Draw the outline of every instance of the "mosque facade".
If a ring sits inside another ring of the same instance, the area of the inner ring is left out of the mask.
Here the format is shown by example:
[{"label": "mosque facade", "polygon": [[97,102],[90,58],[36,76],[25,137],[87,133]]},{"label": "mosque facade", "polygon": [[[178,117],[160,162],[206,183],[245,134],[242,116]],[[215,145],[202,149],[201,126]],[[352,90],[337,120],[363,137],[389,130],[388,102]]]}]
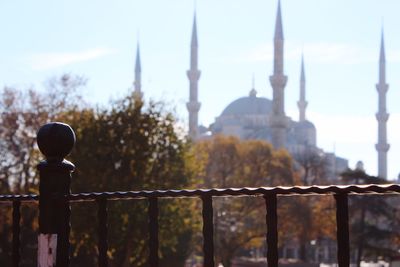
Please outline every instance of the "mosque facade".
[{"label": "mosque facade", "polygon": [[328,153],[317,147],[317,131],[315,125],[307,119],[306,110],[308,103],[306,99],[306,85],[304,61],[302,57],[300,73],[300,95],[297,103],[299,110],[299,117],[298,121],[287,116],[285,110],[285,88],[288,78],[284,72],[284,37],[280,2],[278,2],[274,36],[273,40],[274,48],[273,73],[269,77],[273,98],[271,99],[257,96],[257,92],[254,87],[254,83],[248,95],[235,100],[228,105],[209,127],[199,126],[197,120],[200,104],[197,99],[198,81],[200,74],[197,64],[198,58],[197,25],[195,16],[192,30],[191,53],[191,62],[188,76],[190,83],[190,97],[187,106],[189,117],[189,135],[193,140],[207,138],[207,133],[213,135],[219,134],[232,135],[244,140],[251,139],[265,140],[270,143],[276,148],[284,148],[295,157],[305,157],[307,153],[318,154],[326,163],[327,178],[332,182],[342,172],[348,168],[348,161],[332,153]]},{"label": "mosque facade", "polygon": [[[229,104],[225,108],[210,126],[203,126],[198,124],[198,117],[201,107],[198,97],[199,88],[198,84],[201,74],[198,64],[198,45],[196,14],[194,17],[190,48],[190,66],[186,73],[189,81],[189,99],[186,105],[188,112],[188,137],[194,141],[212,137],[217,134],[232,135],[244,140],[254,139],[267,141],[277,149],[285,149],[295,158],[302,154],[313,153],[324,159],[326,171],[326,178],[329,183],[336,183],[339,175],[348,168],[348,160],[338,156],[331,152],[327,152],[317,146],[317,130],[315,126],[307,117],[306,81],[304,59],[301,58],[299,98],[297,104],[299,112],[298,121],[286,115],[285,108],[285,88],[288,78],[284,72],[284,39],[280,1],[278,3],[273,42],[274,46],[273,72],[269,77],[273,98],[258,97],[253,81],[253,86],[247,95],[234,100]],[[387,121],[389,117],[386,108],[386,95],[388,88],[386,81],[386,67],[384,41],[382,32],[379,62],[379,79],[376,87],[378,94],[378,110],[376,117],[378,124],[378,141],[375,147],[377,152],[378,160],[378,176],[387,180],[387,153],[390,147],[387,141]],[[310,245],[311,257],[315,262],[335,262],[336,252],[336,243],[329,238],[324,237]],[[281,252],[284,258],[299,258],[299,243],[295,240],[290,240],[285,243]],[[141,71],[139,49],[138,45],[136,59],[134,90],[135,95],[142,97],[141,84]],[[358,162],[356,168],[363,169],[362,163]]]},{"label": "mosque facade", "polygon": [[[198,49],[197,26],[196,15],[194,16],[190,48],[190,66],[186,73],[189,83],[189,99],[186,105],[188,112],[188,136],[193,140],[205,139],[217,134],[232,135],[244,140],[253,139],[264,140],[270,143],[277,149],[284,148],[295,157],[307,153],[317,154],[325,160],[328,180],[333,183],[339,174],[348,168],[348,160],[338,156],[333,152],[327,152],[317,146],[317,130],[315,126],[307,117],[306,111],[308,104],[306,97],[306,82],[304,60],[301,58],[299,98],[297,104],[299,112],[298,121],[286,115],[285,108],[285,88],[288,78],[284,72],[284,39],[280,1],[278,0],[278,4],[275,25],[275,31],[273,41],[274,47],[273,72],[269,77],[273,97],[270,99],[258,96],[253,83],[253,87],[247,95],[233,101],[227,106],[210,126],[198,125],[198,118],[201,106],[198,97],[199,88],[198,84],[201,74],[198,64]],[[382,35],[379,62],[379,80],[376,86],[378,93],[378,110],[376,117],[378,124],[378,141],[375,147],[378,153],[378,176],[387,179],[387,153],[390,147],[387,141],[386,127],[389,116],[386,110],[386,94],[388,87],[386,80],[386,66],[383,34],[382,30]],[[142,96],[141,87],[141,72],[139,48],[138,45],[136,58],[134,90],[136,95]]]}]

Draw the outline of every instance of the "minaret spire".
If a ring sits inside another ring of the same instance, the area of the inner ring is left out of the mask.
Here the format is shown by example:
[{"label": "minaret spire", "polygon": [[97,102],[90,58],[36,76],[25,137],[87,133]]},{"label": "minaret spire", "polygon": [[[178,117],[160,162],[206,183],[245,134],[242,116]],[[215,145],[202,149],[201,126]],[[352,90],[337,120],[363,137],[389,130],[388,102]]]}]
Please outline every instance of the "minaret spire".
[{"label": "minaret spire", "polygon": [[134,93],[141,98],[143,94],[141,90],[141,67],[140,52],[139,41],[137,44],[136,56],[135,69],[135,74],[134,89]]},{"label": "minaret spire", "polygon": [[302,54],[301,65],[300,84],[300,98],[298,102],[297,102],[299,110],[299,121],[305,121],[306,119],[306,108],[308,104],[308,103],[306,100],[305,82],[306,82],[305,78],[304,63],[304,58]]},{"label": "minaret spire", "polygon": [[378,176],[382,178],[387,179],[387,153],[390,147],[390,146],[387,142],[387,121],[389,117],[386,108],[386,95],[389,86],[386,82],[386,64],[384,42],[384,38],[383,29],[382,27],[381,40],[380,52],[379,63],[379,83],[375,85],[378,92],[378,111],[376,114],[376,118],[378,122],[378,142],[376,145],[376,149],[378,153]]},{"label": "minaret spire", "polygon": [[201,105],[198,101],[198,82],[201,73],[198,69],[198,48],[197,29],[196,12],[194,15],[192,31],[191,44],[190,68],[187,72],[187,76],[189,80],[190,84],[189,91],[190,89],[189,96],[189,102],[187,103],[187,107],[189,114],[189,137],[193,140],[195,140],[197,136],[198,126],[198,113]]},{"label": "minaret spire", "polygon": [[285,114],[284,103],[284,89],[286,85],[287,81],[287,77],[284,73],[284,43],[282,22],[281,9],[280,1],[278,0],[278,6],[277,10],[275,30],[274,41],[274,56],[273,75],[270,76],[270,81],[273,91],[273,108],[271,117],[272,143],[275,148],[280,148],[285,146],[286,140],[286,135],[288,124],[287,118]]},{"label": "minaret spire", "polygon": [[282,18],[281,13],[281,9],[280,0],[278,0],[277,14],[276,17],[275,31],[275,35],[274,38],[277,39],[284,39],[283,35]]},{"label": "minaret spire", "polygon": [[257,95],[257,91],[255,89],[255,76],[253,72],[252,79],[252,87],[250,91],[249,96],[256,97]]}]

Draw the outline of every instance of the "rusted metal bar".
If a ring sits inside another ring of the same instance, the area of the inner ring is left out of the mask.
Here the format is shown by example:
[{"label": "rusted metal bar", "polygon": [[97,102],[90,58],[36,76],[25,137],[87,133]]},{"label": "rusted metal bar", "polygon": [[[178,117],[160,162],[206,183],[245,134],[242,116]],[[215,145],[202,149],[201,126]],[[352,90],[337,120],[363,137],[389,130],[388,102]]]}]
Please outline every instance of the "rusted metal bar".
[{"label": "rusted metal bar", "polygon": [[277,267],[278,265],[279,254],[278,253],[278,234],[277,223],[278,219],[277,212],[277,198],[276,194],[268,194],[264,196],[267,214],[266,212],[267,235],[267,262],[269,267]]},{"label": "rusted metal bar", "polygon": [[96,192],[73,194],[67,196],[70,201],[90,201],[102,195],[106,195],[109,200],[116,199],[141,199],[153,197],[161,198],[192,197],[200,197],[208,195],[213,196],[252,196],[256,195],[261,196],[268,194],[285,195],[306,195],[315,194],[319,195],[336,194],[344,193],[349,194],[371,194],[375,193],[382,194],[400,194],[400,185],[396,184],[380,185],[370,184],[372,185],[347,185],[339,186],[335,185],[327,186],[304,186],[282,187],[237,188],[221,188],[186,190],[164,190],[142,191],[108,192]]},{"label": "rusted metal bar", "polygon": [[0,203],[7,203],[18,200],[18,201],[23,202],[36,202],[39,200],[39,196],[35,194],[25,194],[23,195],[0,195]]},{"label": "rusted metal bar", "polygon": [[158,267],[159,263],[158,252],[159,247],[158,226],[158,199],[153,197],[149,199],[148,215],[149,219],[149,263],[150,267]]},{"label": "rusted metal bar", "polygon": [[17,200],[18,201],[13,201],[12,220],[12,265],[13,267],[17,267],[19,266],[20,258],[20,211],[20,206],[21,202]]},{"label": "rusted metal bar", "polygon": [[203,228],[203,245],[204,261],[203,265],[206,267],[214,267],[214,242],[213,219],[213,204],[211,195],[203,195],[202,198],[202,206]]},{"label": "rusted metal bar", "polygon": [[[169,190],[137,191],[96,192],[69,194],[62,196],[71,202],[80,201],[95,201],[98,197],[105,196],[108,200],[129,199],[141,199],[153,197],[162,198],[170,198],[201,197],[205,195],[218,196],[262,196],[266,194],[287,195],[317,195],[340,194],[400,194],[400,184],[371,184],[369,185],[348,185],[312,186],[275,187],[243,188],[214,188],[210,189],[182,190]],[[8,203],[15,200],[19,200],[25,202],[33,202],[39,199],[39,195],[0,195],[0,203]]]},{"label": "rusted metal bar", "polygon": [[350,256],[349,235],[349,231],[348,208],[348,194],[335,194],[336,206],[336,210],[337,232],[337,255],[338,263],[339,267],[348,267],[350,263]]},{"label": "rusted metal bar", "polygon": [[98,248],[99,252],[98,261],[98,266],[101,267],[107,267],[108,265],[108,259],[107,255],[108,247],[108,226],[107,222],[108,218],[107,205],[107,199],[103,197],[98,199],[97,198],[98,210],[97,216],[98,220]]}]

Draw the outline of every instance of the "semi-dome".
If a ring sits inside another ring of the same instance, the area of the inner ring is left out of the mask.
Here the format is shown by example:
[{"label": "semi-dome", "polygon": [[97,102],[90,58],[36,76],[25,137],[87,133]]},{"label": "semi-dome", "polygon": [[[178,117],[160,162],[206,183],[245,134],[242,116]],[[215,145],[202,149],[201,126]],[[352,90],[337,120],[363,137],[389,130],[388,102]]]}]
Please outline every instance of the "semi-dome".
[{"label": "semi-dome", "polygon": [[266,115],[271,113],[272,107],[272,101],[266,98],[258,97],[254,95],[251,95],[246,97],[242,97],[230,103],[222,112],[221,116],[238,115]]},{"label": "semi-dome", "polygon": [[296,128],[309,129],[316,129],[315,125],[311,122],[307,120],[303,121],[301,121],[296,123],[296,125],[297,123]]},{"label": "semi-dome", "polygon": [[296,142],[296,143],[301,144],[307,144],[312,146],[316,146],[316,129],[315,125],[311,122],[307,120],[303,121],[297,122],[294,122],[294,128],[295,132],[292,134],[295,134]]}]

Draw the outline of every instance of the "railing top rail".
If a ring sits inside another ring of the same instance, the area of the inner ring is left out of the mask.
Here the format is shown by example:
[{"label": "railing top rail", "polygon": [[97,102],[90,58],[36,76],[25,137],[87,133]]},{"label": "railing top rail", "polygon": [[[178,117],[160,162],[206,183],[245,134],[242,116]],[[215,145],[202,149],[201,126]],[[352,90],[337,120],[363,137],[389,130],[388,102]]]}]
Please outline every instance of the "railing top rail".
[{"label": "railing top rail", "polygon": [[39,200],[39,196],[35,194],[29,194],[13,195],[7,194],[9,195],[0,195],[0,203],[3,202],[21,201],[22,202],[34,202]]},{"label": "railing top rail", "polygon": [[[100,198],[104,198],[112,200],[125,199],[139,199],[156,197],[157,198],[181,198],[194,197],[213,196],[217,197],[228,196],[252,196],[272,194],[281,195],[318,195],[341,194],[400,194],[400,185],[396,184],[370,184],[368,185],[339,185],[317,186],[294,186],[288,187],[284,186],[272,187],[262,187],[254,188],[250,187],[238,188],[223,188],[201,189],[164,190],[121,191],[109,192],[99,192],[77,193],[65,196],[70,202],[83,201],[92,201]],[[0,202],[8,202],[17,200],[26,202],[39,200],[39,195],[0,195]]]}]

